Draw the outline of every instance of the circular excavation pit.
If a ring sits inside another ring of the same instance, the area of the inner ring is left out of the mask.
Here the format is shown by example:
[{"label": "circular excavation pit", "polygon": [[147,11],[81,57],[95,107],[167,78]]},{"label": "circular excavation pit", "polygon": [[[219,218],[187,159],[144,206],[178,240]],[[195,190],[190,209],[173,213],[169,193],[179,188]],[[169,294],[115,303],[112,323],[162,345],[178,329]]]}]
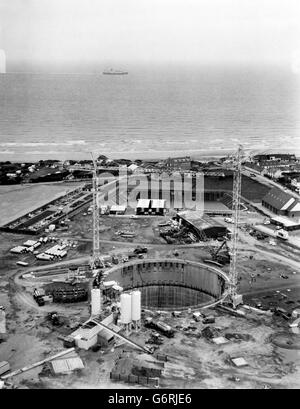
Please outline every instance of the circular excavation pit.
[{"label": "circular excavation pit", "polygon": [[115,281],[126,291],[137,289],[141,290],[143,308],[147,309],[171,311],[174,310],[184,310],[189,308],[193,309],[206,306],[210,306],[221,301],[222,299],[228,278],[223,271],[217,268],[196,262],[178,259],[157,259],[137,260],[124,264],[116,266],[110,269],[106,281]]}]

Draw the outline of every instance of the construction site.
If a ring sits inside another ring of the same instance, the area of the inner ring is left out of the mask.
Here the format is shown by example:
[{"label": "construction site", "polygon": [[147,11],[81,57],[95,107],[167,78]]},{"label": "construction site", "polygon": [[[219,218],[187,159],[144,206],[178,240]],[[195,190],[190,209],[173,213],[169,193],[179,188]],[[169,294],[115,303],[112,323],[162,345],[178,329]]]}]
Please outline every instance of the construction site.
[{"label": "construction site", "polygon": [[[289,240],[275,226],[272,234],[258,226],[269,227],[269,218],[258,205],[257,195],[264,196],[270,188],[244,174],[245,154],[241,145],[226,168],[232,174],[231,185],[216,177],[218,188],[213,191],[211,182],[205,193],[204,213],[196,210],[170,208],[162,198],[137,199],[135,210],[116,205],[109,209],[101,200],[97,161],[93,161],[93,182],[90,191],[81,186],[70,190],[65,198],[59,197],[31,212],[30,218],[22,216],[5,224],[1,230],[0,301],[0,384],[1,388],[215,388],[247,388],[252,389],[299,388],[300,384],[300,278],[298,232],[289,232]],[[49,210],[54,218],[49,219]]]}]

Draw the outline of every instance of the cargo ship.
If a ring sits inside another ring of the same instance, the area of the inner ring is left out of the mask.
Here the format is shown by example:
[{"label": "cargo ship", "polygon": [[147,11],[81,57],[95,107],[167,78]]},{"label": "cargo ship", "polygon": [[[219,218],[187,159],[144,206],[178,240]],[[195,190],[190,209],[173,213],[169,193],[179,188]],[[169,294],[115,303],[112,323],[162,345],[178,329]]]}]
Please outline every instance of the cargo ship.
[{"label": "cargo ship", "polygon": [[103,74],[106,75],[127,75],[128,73],[129,72],[119,70],[115,70],[112,69],[108,70],[103,71]]}]

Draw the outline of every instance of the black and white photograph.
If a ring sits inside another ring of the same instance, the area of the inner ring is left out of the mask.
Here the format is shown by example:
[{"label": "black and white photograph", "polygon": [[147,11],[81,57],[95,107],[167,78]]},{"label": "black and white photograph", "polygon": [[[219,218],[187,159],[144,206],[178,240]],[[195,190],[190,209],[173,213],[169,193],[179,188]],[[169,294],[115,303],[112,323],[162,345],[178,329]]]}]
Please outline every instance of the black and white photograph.
[{"label": "black and white photograph", "polygon": [[0,0],[0,390],[4,390],[98,390],[102,407],[189,407],[200,402],[200,390],[300,389],[300,0]]}]

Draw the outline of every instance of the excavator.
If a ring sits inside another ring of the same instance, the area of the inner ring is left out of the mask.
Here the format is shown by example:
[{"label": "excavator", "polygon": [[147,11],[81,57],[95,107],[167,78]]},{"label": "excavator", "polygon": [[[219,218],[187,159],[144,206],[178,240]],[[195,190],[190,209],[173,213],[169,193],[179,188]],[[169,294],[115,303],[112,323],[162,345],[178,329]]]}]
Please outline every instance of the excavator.
[{"label": "excavator", "polygon": [[208,259],[204,260],[206,262],[215,264],[219,266],[223,266],[230,263],[230,254],[227,242],[227,238],[224,238],[224,240],[218,248],[210,247],[209,251],[212,259]]}]

